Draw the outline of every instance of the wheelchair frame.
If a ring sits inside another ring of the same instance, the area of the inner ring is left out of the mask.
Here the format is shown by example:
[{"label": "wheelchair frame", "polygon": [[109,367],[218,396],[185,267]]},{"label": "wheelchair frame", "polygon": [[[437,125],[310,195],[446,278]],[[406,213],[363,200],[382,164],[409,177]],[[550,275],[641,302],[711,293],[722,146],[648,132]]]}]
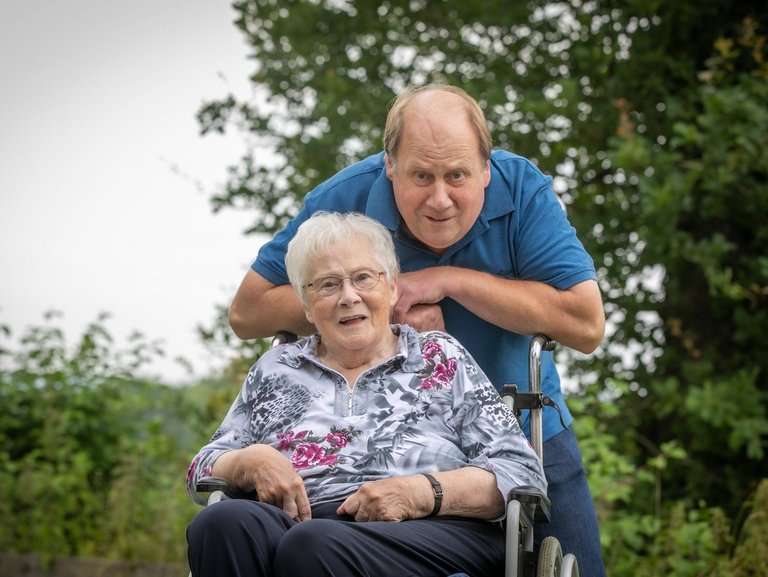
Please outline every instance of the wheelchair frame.
[{"label": "wheelchair frame", "polygon": [[[551,505],[547,496],[534,487],[521,486],[512,490],[507,497],[506,514],[505,577],[579,577],[578,564],[574,554],[563,554],[560,543],[555,537],[549,536],[542,541],[537,562],[534,550],[534,523],[549,522]],[[529,392],[519,392],[514,384],[504,384],[501,393],[502,399],[519,417],[521,409],[530,411],[531,444],[539,459],[543,460],[542,410],[544,406],[552,406],[551,400],[543,395],[541,388],[541,354],[545,351],[552,351],[558,343],[539,333],[530,342],[528,360]],[[208,506],[223,500],[240,498],[257,499],[255,492],[245,492],[230,485],[223,479],[215,477],[202,477],[196,484],[196,493],[210,493],[207,499],[194,499],[200,503]],[[277,332],[270,345],[275,346],[295,340],[295,335],[285,332]],[[456,574],[448,577],[468,577],[463,574]]]},{"label": "wheelchair frame", "polygon": [[[542,541],[537,564],[534,549],[534,523],[549,522],[551,506],[549,499],[539,491],[529,487],[519,487],[512,490],[507,498],[505,577],[579,577],[578,564],[575,556],[570,553],[563,555],[562,547],[556,537],[548,536]],[[515,384],[503,384],[501,392],[502,399],[518,416],[521,410],[529,410],[530,439],[531,444],[539,459],[543,461],[543,443],[542,410],[544,406],[555,406],[551,399],[543,395],[541,387],[541,352],[554,350],[556,342],[538,333],[532,339],[529,346],[528,364],[529,390],[524,393],[518,392]]]}]

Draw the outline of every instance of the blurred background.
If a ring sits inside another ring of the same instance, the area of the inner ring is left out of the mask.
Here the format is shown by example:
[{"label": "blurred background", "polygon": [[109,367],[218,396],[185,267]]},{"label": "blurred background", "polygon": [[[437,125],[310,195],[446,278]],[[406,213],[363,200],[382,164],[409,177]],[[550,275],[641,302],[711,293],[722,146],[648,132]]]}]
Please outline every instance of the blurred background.
[{"label": "blurred background", "polygon": [[238,342],[226,323],[226,306],[261,243],[295,213],[307,191],[345,165],[379,150],[388,102],[408,84],[438,80],[457,84],[478,99],[486,112],[495,144],[528,157],[549,175],[597,269],[609,327],[603,345],[589,357],[560,348],[556,355],[569,384],[568,401],[597,509],[607,568],[611,577],[768,575],[768,356],[768,153],[768,4],[745,0],[464,2],[396,0],[386,2],[238,0],[231,5],[70,2],[60,6],[33,0],[0,3],[0,121],[0,482],[8,491],[0,503],[0,557],[31,555],[42,562],[89,558],[159,563],[185,575],[184,528],[196,511],[183,490],[188,460],[212,434],[264,342]]},{"label": "blurred background", "polygon": [[219,363],[201,343],[194,327],[213,316],[214,304],[228,302],[259,247],[259,239],[242,235],[252,219],[248,214],[213,214],[207,197],[226,179],[225,167],[242,154],[243,139],[225,136],[202,138],[195,114],[204,101],[230,91],[247,98],[250,68],[244,39],[233,24],[235,13],[226,2],[158,2],[107,3],[90,0],[64,2],[4,0],[0,5],[0,160],[0,320],[19,332],[29,324],[42,322],[46,311],[60,311],[58,323],[73,339],[102,311],[112,314],[107,324],[116,340],[125,343],[135,330],[162,344],[165,354],[152,359],[142,370],[167,382],[183,382],[209,373]]}]

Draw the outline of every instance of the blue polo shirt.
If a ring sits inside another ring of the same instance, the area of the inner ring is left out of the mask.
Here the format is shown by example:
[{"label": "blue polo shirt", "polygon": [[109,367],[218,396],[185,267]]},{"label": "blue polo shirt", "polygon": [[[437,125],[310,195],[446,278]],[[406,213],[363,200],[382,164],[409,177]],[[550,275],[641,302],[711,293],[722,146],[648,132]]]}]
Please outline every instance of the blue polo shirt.
[{"label": "blue polo shirt", "polygon": [[[300,224],[316,211],[359,212],[378,220],[391,231],[401,268],[405,273],[435,266],[452,266],[487,272],[505,278],[539,281],[564,290],[586,280],[596,279],[594,263],[583,247],[553,191],[551,177],[545,175],[527,159],[505,151],[494,150],[491,155],[491,176],[480,215],[473,226],[462,239],[439,255],[402,233],[391,182],[385,173],[384,152],[371,156],[342,170],[309,193],[300,212],[283,230],[261,248],[252,268],[267,280],[278,285],[288,283],[284,260],[287,245]],[[481,319],[450,298],[440,302],[447,330],[466,347],[495,386],[500,389],[503,384],[514,383],[526,391],[528,384],[528,348],[531,337],[510,332]],[[559,405],[566,425],[573,421],[561,393],[559,376],[551,352],[542,354],[542,390]],[[543,413],[543,439],[547,440],[562,431],[556,411],[546,407]]]}]

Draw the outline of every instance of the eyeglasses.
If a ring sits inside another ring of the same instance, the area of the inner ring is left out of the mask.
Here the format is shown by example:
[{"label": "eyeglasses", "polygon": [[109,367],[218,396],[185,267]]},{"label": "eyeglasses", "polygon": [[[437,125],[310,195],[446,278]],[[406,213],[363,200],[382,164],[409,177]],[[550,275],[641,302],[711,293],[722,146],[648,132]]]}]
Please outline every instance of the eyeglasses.
[{"label": "eyeglasses", "polygon": [[330,276],[320,277],[305,285],[305,289],[311,287],[319,296],[326,297],[334,295],[342,289],[344,280],[349,279],[354,288],[363,291],[367,291],[372,289],[377,286],[384,272],[378,272],[370,270],[360,270],[347,277]]}]

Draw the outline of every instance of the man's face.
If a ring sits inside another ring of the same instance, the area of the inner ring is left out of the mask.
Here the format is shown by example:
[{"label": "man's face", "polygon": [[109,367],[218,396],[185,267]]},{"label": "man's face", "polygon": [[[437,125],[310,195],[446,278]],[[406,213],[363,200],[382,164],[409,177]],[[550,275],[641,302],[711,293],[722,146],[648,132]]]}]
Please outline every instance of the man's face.
[{"label": "man's face", "polygon": [[438,254],[457,242],[470,230],[480,213],[484,200],[484,190],[490,179],[490,163],[480,155],[478,138],[464,109],[459,106],[456,95],[441,92],[425,93],[405,111],[403,135],[394,159],[388,154],[386,168],[388,178],[392,181],[396,205],[409,233]]}]

